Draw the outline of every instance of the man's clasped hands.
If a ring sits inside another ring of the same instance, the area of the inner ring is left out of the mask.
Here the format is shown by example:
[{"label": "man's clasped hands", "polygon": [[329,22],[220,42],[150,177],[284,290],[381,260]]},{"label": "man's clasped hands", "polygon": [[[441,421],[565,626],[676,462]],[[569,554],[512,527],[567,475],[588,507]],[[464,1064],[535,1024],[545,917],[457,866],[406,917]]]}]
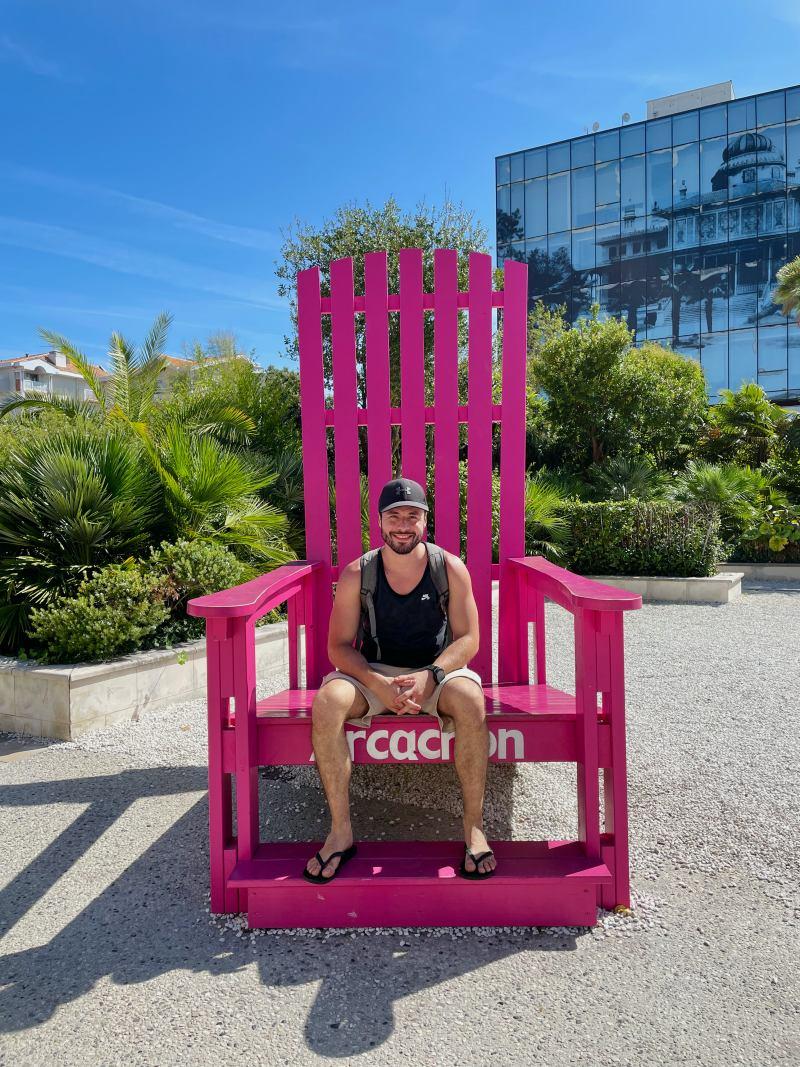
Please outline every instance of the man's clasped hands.
[{"label": "man's clasped hands", "polygon": [[423,702],[432,694],[436,684],[431,671],[421,670],[391,678],[375,673],[369,687],[383,700],[385,708],[398,714],[418,714],[421,710]]}]

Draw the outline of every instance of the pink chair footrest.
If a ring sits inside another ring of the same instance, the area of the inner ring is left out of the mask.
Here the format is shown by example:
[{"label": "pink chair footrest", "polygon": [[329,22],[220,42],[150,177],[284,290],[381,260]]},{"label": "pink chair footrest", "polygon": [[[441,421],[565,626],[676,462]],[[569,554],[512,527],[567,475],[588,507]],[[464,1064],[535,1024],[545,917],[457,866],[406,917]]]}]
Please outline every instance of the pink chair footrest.
[{"label": "pink chair footrest", "polygon": [[226,883],[244,892],[250,927],[274,928],[332,926],[595,925],[599,887],[611,884],[611,873],[604,863],[586,856],[581,842],[543,841],[490,842],[498,860],[497,874],[483,881],[468,881],[457,875],[464,849],[461,841],[428,842],[384,841],[358,843],[358,853],[329,885],[315,885],[304,881],[301,871],[320,843],[273,843],[261,845],[252,861],[239,861]]}]

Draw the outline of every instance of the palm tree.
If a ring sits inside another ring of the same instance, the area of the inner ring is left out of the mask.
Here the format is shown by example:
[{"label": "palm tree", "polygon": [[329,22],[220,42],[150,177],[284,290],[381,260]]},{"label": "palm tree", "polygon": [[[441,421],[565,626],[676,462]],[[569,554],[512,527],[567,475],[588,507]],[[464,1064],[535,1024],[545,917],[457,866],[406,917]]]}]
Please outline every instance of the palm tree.
[{"label": "palm tree", "polygon": [[554,563],[564,558],[569,543],[570,531],[569,521],[562,514],[566,499],[562,492],[554,485],[536,475],[528,475],[526,479],[525,492],[525,546],[526,554],[541,554]]},{"label": "palm tree", "polygon": [[691,460],[687,466],[667,488],[665,494],[668,499],[684,502],[695,502],[711,504],[718,508],[721,516],[721,533],[725,540],[735,536],[743,523],[751,519],[756,511],[759,494],[763,486],[764,477],[759,472],[733,463],[715,464]]},{"label": "palm tree", "polygon": [[54,436],[37,436],[15,450],[0,470],[0,645],[15,652],[25,636],[31,608],[47,606],[57,595],[72,593],[91,572],[107,563],[118,562],[144,549],[151,540],[167,532],[159,509],[160,488],[136,441],[118,434],[89,435],[75,428]]},{"label": "palm tree", "polygon": [[778,284],[773,295],[774,302],[780,305],[782,313],[786,316],[794,313],[800,322],[800,255],[786,264],[778,271],[776,276]]},{"label": "palm tree", "polygon": [[628,499],[649,500],[661,497],[667,482],[667,476],[662,472],[648,459],[640,457],[634,458],[620,455],[608,459],[602,464],[593,464],[587,473],[599,500],[621,500]]},{"label": "palm tree", "polygon": [[[62,335],[42,328],[40,334],[54,350],[65,356],[81,375],[94,401],[79,401],[58,395],[48,396],[13,397],[0,404],[0,418],[15,410],[43,408],[59,411],[70,416],[80,415],[108,423],[123,424],[140,436],[151,437],[161,429],[164,421],[158,402],[158,391],[162,376],[168,365],[163,353],[173,316],[163,311],[157,317],[138,349],[118,332],[112,332],[109,348],[111,366],[108,374],[101,377],[98,370],[78,348]],[[245,442],[255,429],[253,421],[242,411],[204,394],[183,396],[179,413],[170,411],[170,419],[177,417],[181,423],[199,433],[214,433],[223,440]]]}]

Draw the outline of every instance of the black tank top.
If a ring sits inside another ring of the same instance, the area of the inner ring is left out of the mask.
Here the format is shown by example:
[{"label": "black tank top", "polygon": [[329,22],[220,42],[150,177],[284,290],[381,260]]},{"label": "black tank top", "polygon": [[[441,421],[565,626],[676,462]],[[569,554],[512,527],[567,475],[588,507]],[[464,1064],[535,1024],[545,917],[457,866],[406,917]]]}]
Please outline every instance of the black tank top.
[{"label": "black tank top", "polygon": [[366,633],[360,651],[369,662],[378,662],[406,668],[418,668],[429,664],[444,650],[446,638],[446,621],[438,603],[438,595],[430,571],[430,560],[426,564],[425,570],[417,586],[407,594],[399,594],[392,589],[386,577],[383,565],[383,552],[378,552],[377,588],[373,597],[377,632],[381,653],[379,658],[374,640]]}]

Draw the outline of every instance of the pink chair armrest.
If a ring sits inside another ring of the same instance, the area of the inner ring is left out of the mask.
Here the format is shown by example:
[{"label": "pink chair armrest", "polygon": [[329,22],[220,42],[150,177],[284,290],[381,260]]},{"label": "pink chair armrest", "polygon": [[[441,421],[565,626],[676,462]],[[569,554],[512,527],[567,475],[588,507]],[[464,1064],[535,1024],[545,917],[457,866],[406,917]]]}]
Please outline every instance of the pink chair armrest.
[{"label": "pink chair armrest", "polygon": [[642,606],[642,596],[573,573],[552,563],[541,556],[509,559],[535,589],[570,611],[578,607],[602,611],[622,611],[638,609]]},{"label": "pink chair armrest", "polygon": [[216,593],[194,598],[187,603],[188,615],[209,618],[231,618],[251,616],[263,608],[269,601],[271,608],[285,600],[293,588],[306,580],[322,563],[300,560],[279,567],[246,583]]}]

